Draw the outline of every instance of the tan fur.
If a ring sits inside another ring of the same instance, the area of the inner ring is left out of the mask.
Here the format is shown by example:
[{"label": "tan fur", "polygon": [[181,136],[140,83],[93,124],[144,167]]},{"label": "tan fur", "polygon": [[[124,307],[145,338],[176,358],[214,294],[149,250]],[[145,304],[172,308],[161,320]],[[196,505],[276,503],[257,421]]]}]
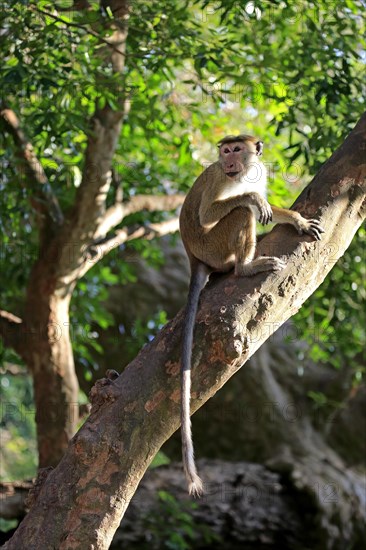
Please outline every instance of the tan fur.
[{"label": "tan fur", "polygon": [[191,265],[191,282],[183,331],[181,408],[183,463],[190,493],[199,496],[204,489],[195,467],[190,420],[190,401],[191,359],[194,319],[198,304],[199,294],[206,282],[208,274],[215,271],[226,272],[234,268],[236,276],[249,276],[262,271],[271,271],[283,269],[287,264],[278,257],[262,257],[254,258],[256,247],[256,219],[265,225],[271,221],[293,224],[300,234],[305,231],[319,240],[323,231],[318,220],[306,220],[297,212],[270,206],[266,199],[267,176],[265,167],[258,157],[262,152],[262,142],[253,136],[241,134],[237,136],[227,136],[219,142],[219,160],[207,168],[196,180],[186,198],[181,211],[180,220],[180,231]]}]

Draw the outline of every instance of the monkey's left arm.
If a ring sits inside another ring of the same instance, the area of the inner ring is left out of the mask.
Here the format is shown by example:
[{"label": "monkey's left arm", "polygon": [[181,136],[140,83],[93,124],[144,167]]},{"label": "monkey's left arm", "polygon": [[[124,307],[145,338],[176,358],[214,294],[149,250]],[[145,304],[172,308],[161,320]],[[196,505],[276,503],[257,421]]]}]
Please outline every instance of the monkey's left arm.
[{"label": "monkey's left arm", "polygon": [[324,230],[321,226],[319,220],[315,219],[306,219],[298,212],[274,206],[271,205],[273,213],[272,220],[275,223],[289,223],[293,225],[296,229],[300,235],[306,233],[312,236],[317,240],[321,240],[321,233],[324,233]]}]

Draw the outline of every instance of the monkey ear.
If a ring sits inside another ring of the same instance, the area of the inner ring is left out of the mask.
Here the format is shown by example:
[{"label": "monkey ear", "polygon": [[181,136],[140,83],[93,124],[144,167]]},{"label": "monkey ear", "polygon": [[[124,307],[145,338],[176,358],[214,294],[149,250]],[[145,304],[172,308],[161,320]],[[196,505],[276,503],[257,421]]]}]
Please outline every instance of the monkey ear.
[{"label": "monkey ear", "polygon": [[261,140],[257,141],[255,145],[256,145],[256,152],[257,156],[261,156],[263,152],[263,141],[259,141]]}]

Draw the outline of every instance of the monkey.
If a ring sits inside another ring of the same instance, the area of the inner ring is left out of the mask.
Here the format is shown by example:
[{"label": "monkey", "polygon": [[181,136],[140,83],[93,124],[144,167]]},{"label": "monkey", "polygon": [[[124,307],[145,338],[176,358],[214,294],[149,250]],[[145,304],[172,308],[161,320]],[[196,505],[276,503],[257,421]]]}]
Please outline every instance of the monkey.
[{"label": "monkey", "polygon": [[253,136],[242,134],[226,136],[218,142],[219,159],[209,166],[196,180],[185,198],[180,215],[180,233],[189,260],[191,272],[187,302],[183,321],[181,363],[181,429],[183,466],[190,494],[197,497],[203,494],[203,483],[199,476],[195,465],[190,416],[191,378],[191,363],[194,326],[201,292],[205,286],[212,272],[226,273],[233,269],[235,276],[251,276],[260,272],[281,270],[287,265],[283,259],[272,256],[260,256],[255,259],[256,245],[256,220],[265,226],[270,222],[292,224],[300,234],[307,233],[319,241],[324,230],[317,219],[306,219],[298,212],[273,206],[266,201],[267,179],[266,168],[259,158],[263,151],[263,141]]}]

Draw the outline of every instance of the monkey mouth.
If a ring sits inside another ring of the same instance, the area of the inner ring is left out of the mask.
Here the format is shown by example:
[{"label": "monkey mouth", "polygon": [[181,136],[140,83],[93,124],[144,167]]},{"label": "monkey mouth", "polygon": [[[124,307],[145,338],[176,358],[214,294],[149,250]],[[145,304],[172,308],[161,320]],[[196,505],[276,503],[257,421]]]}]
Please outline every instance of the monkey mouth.
[{"label": "monkey mouth", "polygon": [[231,178],[235,177],[236,176],[241,172],[239,171],[233,171],[231,172],[226,172],[226,176],[227,175]]}]

